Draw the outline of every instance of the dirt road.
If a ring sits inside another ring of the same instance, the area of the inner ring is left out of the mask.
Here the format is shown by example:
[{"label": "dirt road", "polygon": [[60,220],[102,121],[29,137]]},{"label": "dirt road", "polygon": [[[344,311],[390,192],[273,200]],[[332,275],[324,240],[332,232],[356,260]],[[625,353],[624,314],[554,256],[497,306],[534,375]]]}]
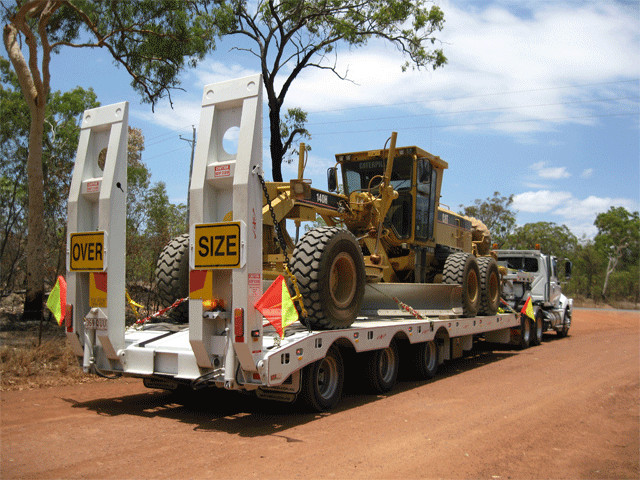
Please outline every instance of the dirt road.
[{"label": "dirt road", "polygon": [[140,380],[126,379],[113,382],[1,393],[1,478],[351,478],[473,478],[496,479],[547,478],[639,478],[640,313],[576,310],[569,338],[558,340],[550,333],[542,345],[523,351],[506,349],[480,353],[445,365],[434,381],[401,381],[390,395],[374,396],[349,391],[335,412],[319,415],[302,413],[291,407],[233,395],[209,396],[199,404],[185,403],[168,393],[144,389]]}]

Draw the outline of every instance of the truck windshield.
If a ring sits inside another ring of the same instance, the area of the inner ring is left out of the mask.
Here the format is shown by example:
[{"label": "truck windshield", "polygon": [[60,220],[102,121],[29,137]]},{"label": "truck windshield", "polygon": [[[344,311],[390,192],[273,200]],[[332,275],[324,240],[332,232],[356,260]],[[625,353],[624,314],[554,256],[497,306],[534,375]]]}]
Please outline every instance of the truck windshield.
[{"label": "truck windshield", "polygon": [[509,257],[505,258],[501,257],[498,261],[499,265],[507,267],[508,269],[522,271],[532,273],[538,272],[538,259],[529,257]]}]

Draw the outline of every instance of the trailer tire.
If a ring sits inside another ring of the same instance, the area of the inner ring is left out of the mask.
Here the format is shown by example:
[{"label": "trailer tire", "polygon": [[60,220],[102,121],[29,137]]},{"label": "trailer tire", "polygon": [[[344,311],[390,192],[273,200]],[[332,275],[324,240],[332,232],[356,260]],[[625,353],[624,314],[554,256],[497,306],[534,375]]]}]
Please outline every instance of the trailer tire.
[{"label": "trailer tire", "polygon": [[438,368],[438,349],[435,341],[428,341],[415,345],[414,356],[414,363],[417,375],[421,379],[430,379],[435,376]]},{"label": "trailer tire", "polygon": [[541,310],[537,310],[535,317],[534,327],[532,331],[531,341],[531,345],[536,346],[542,344],[543,332],[543,314]]},{"label": "trailer tire", "polygon": [[447,284],[460,284],[462,287],[462,303],[463,315],[466,317],[472,317],[477,315],[480,302],[479,273],[478,264],[474,255],[462,252],[458,252],[450,255],[446,258],[443,274],[443,281]]},{"label": "trailer tire", "polygon": [[[172,239],[163,249],[156,263],[155,276],[158,294],[163,306],[169,306],[178,299],[188,297],[189,293],[189,234],[186,233]],[[174,321],[179,322],[188,322],[188,302],[184,302],[166,314]]]},{"label": "trailer tire", "polygon": [[383,349],[379,349],[368,353],[367,366],[367,380],[371,390],[376,393],[385,393],[390,391],[394,386],[397,380],[399,365],[399,353],[395,341],[392,341],[389,346]]},{"label": "trailer tire", "polygon": [[314,411],[319,412],[329,410],[335,407],[341,398],[344,381],[344,367],[342,357],[338,348],[332,345],[329,349],[325,357],[305,367],[302,373],[302,378],[301,399],[305,406]]},{"label": "trailer tire", "polygon": [[518,346],[521,350],[527,349],[530,345],[531,339],[531,322],[529,318],[525,315],[521,314],[520,339]]},{"label": "trailer tire", "polygon": [[500,289],[500,280],[498,266],[496,260],[492,257],[489,256],[476,258],[479,270],[480,288],[480,298],[479,315],[495,315],[499,307],[501,294]]},{"label": "trailer tire", "polygon": [[309,231],[302,238],[296,247],[291,260],[291,272],[295,274],[308,316],[301,319],[302,323],[314,329],[323,330],[346,328],[352,324],[360,311],[365,287],[365,269],[362,251],[355,237],[347,230],[335,227],[321,227]]}]

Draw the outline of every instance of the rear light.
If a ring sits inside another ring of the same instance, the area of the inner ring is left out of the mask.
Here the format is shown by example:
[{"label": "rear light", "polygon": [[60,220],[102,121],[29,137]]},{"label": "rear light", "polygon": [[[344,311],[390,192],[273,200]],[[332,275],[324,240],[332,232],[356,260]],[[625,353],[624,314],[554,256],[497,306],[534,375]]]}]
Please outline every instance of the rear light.
[{"label": "rear light", "polygon": [[244,342],[244,312],[243,308],[236,308],[234,311],[234,326],[235,342]]}]

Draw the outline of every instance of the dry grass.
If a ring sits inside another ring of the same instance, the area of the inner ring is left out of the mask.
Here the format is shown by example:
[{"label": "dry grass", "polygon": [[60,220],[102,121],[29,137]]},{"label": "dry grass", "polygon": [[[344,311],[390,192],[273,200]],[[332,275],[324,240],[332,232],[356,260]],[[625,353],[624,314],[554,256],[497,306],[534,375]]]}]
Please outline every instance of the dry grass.
[{"label": "dry grass", "polygon": [[40,346],[24,345],[3,345],[0,349],[0,390],[20,390],[50,386],[74,384],[90,381],[96,381],[96,377],[84,374],[69,346],[64,338],[46,340]]},{"label": "dry grass", "polygon": [[45,322],[40,343],[38,346],[40,333],[38,322],[22,322],[4,317],[1,322],[0,341],[0,391],[29,389],[50,386],[74,384],[102,380],[98,377],[84,374],[68,344],[63,330],[54,323]]}]

